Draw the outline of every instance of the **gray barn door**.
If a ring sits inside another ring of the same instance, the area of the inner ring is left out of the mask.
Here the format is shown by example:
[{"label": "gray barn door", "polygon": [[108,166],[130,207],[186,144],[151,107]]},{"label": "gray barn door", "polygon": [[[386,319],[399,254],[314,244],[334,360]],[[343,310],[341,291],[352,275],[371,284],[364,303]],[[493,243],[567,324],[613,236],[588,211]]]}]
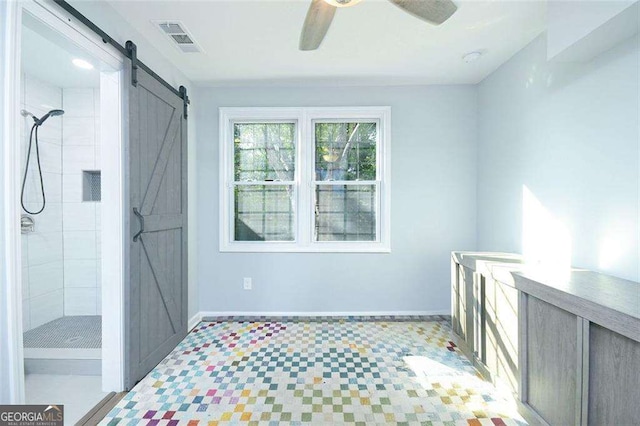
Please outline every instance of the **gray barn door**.
[{"label": "gray barn door", "polygon": [[136,86],[131,85],[130,74],[126,81],[125,104],[128,109],[128,152],[127,177],[129,198],[128,215],[129,226],[128,283],[125,287],[125,388],[130,389],[174,349],[187,333],[187,144],[186,119],[183,115],[183,101],[143,70],[138,68]]}]

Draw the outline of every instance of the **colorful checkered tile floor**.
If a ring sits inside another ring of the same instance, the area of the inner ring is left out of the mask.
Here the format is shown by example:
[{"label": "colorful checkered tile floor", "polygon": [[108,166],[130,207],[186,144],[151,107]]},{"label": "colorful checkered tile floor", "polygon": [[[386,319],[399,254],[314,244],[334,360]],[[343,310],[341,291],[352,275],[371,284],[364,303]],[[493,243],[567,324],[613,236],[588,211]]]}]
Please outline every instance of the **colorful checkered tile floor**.
[{"label": "colorful checkered tile floor", "polygon": [[517,413],[513,401],[479,378],[470,363],[450,341],[450,328],[446,321],[217,321],[200,323],[172,353],[132,390],[108,415],[101,425],[165,425],[270,424],[346,424],[507,425],[526,424]]}]

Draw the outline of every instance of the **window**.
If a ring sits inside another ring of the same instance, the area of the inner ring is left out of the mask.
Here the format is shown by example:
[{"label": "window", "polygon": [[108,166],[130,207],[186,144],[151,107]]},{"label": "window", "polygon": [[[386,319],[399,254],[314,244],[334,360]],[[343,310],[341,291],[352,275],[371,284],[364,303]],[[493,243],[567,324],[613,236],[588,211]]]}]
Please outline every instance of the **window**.
[{"label": "window", "polygon": [[234,122],[233,127],[233,168],[234,236],[233,241],[295,241],[294,219],[295,205],[295,162],[296,126],[295,122]]},{"label": "window", "polygon": [[268,252],[272,251],[382,252],[390,251],[389,230],[389,167],[390,109],[386,107],[357,108],[220,108],[220,210],[220,251]]}]

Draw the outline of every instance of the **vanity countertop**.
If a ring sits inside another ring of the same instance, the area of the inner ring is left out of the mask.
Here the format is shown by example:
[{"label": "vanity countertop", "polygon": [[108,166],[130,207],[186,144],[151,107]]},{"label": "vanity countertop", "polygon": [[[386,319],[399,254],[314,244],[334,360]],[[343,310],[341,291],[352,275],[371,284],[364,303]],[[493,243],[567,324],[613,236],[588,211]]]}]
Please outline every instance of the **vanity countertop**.
[{"label": "vanity countertop", "polygon": [[471,269],[517,289],[525,293],[566,310],[640,342],[640,283],[592,271],[580,269],[573,269],[564,274],[550,274],[526,265],[519,254],[497,253],[453,252],[452,256],[455,261]]}]

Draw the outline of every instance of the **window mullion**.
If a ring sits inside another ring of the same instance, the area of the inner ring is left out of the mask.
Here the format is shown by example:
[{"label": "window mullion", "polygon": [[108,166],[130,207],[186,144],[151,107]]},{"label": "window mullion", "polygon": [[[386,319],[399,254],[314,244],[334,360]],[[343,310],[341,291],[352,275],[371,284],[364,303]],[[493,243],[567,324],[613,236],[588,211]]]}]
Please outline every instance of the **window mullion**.
[{"label": "window mullion", "polygon": [[310,233],[312,209],[311,186],[310,182],[313,177],[313,164],[310,160],[313,153],[313,141],[311,138],[310,129],[311,127],[307,115],[303,113],[300,120],[299,131],[299,172],[298,176],[299,198],[298,224],[299,242],[302,247],[308,247],[311,241],[311,233]]}]

